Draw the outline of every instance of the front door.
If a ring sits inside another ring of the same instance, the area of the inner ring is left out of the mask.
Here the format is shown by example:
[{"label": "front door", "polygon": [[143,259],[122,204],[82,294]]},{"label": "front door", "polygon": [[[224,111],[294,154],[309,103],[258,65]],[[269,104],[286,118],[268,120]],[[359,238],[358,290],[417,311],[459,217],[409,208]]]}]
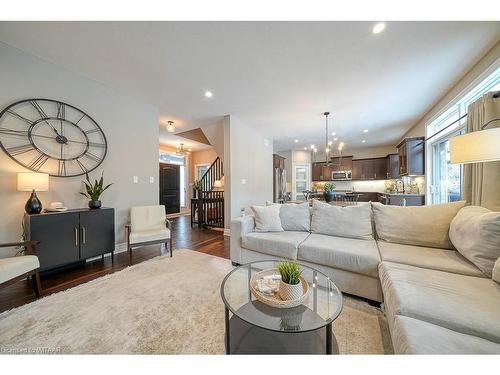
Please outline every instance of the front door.
[{"label": "front door", "polygon": [[166,212],[167,214],[178,213],[180,212],[180,166],[171,164],[160,163],[159,177],[160,179],[160,204],[165,206]]}]

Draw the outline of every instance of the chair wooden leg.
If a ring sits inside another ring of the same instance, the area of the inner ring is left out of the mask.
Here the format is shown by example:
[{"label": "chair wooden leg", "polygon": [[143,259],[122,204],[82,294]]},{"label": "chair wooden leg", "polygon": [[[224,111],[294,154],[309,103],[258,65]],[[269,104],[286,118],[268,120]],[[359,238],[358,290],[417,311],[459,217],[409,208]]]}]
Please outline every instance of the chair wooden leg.
[{"label": "chair wooden leg", "polygon": [[172,237],[170,237],[169,242],[170,253],[170,257],[173,257],[173,244]]},{"label": "chair wooden leg", "polygon": [[37,271],[36,270],[33,276],[32,276],[34,291],[37,298],[38,298],[42,295],[41,280],[40,282],[39,272]]}]

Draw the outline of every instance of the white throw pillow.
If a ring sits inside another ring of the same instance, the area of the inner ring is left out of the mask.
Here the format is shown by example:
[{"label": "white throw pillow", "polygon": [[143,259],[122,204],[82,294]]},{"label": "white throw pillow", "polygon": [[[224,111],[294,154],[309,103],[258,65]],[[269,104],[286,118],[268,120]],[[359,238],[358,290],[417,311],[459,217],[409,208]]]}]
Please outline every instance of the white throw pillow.
[{"label": "white throw pillow", "polygon": [[466,258],[478,267],[486,276],[491,277],[495,263],[500,256],[500,212],[495,212],[485,208],[477,206],[469,206],[461,209],[451,223],[449,233],[451,241],[457,250]]},{"label": "white throw pillow", "polygon": [[271,205],[267,206],[252,206],[251,208],[254,214],[255,218],[255,232],[276,232],[283,231],[279,214],[280,210],[280,205]]},{"label": "white throw pillow", "polygon": [[315,200],[313,200],[313,212],[311,222],[311,232],[314,233],[334,236],[363,239],[373,239],[372,216],[372,211],[369,203],[352,206],[341,207],[332,205]]},{"label": "white throw pillow", "polygon": [[408,207],[385,205],[378,203],[372,204],[377,235],[379,239],[389,242],[420,246],[439,248],[453,249],[453,245],[450,241],[449,236],[449,230],[451,222],[461,208],[465,206],[465,201],[452,202],[453,203]]}]

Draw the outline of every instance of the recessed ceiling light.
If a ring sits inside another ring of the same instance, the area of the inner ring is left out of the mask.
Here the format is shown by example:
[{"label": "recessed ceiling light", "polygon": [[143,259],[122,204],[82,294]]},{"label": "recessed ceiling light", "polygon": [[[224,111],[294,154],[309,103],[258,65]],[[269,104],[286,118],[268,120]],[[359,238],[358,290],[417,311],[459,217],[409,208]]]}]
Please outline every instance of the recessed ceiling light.
[{"label": "recessed ceiling light", "polygon": [[330,151],[329,147],[328,149],[327,147],[325,150],[326,153],[329,153]]},{"label": "recessed ceiling light", "polygon": [[367,140],[362,140],[362,143],[365,143],[366,141]]},{"label": "recessed ceiling light", "polygon": [[315,147],[315,145],[313,144],[309,147],[312,149],[316,148]]},{"label": "recessed ceiling light", "polygon": [[329,141],[328,144],[330,146],[334,143],[331,141]]},{"label": "recessed ceiling light", "polygon": [[300,140],[296,139],[295,138],[294,143],[298,143],[299,141]]},{"label": "recessed ceiling light", "polygon": [[369,130],[368,129],[364,129],[363,131],[364,133],[368,133]]},{"label": "recessed ceiling light", "polygon": [[385,29],[386,25],[384,22],[380,22],[376,24],[375,24],[372,30],[373,33],[376,34],[380,33]]},{"label": "recessed ceiling light", "polygon": [[331,135],[334,136],[336,135],[336,132],[332,132]]},{"label": "recessed ceiling light", "polygon": [[338,141],[338,140],[337,136],[335,139],[334,137],[334,141]]},{"label": "recessed ceiling light", "polygon": [[214,95],[213,94],[211,91],[206,91],[205,93],[205,97],[210,98]]}]

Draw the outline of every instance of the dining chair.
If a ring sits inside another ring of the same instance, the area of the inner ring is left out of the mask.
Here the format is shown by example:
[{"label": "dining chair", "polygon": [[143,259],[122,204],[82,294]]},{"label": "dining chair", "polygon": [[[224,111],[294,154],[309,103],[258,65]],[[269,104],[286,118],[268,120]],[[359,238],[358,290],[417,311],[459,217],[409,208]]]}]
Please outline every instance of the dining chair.
[{"label": "dining chair", "polygon": [[39,273],[40,264],[36,252],[35,247],[38,242],[36,241],[26,241],[22,242],[6,243],[0,245],[1,248],[19,246],[25,248],[19,253],[23,253],[23,255],[13,256],[12,257],[0,258],[0,289],[23,279],[31,279],[34,291],[37,298],[42,295],[42,291]]},{"label": "dining chair", "polygon": [[130,223],[126,225],[127,233],[127,246],[130,263],[132,254],[132,249],[134,248],[156,244],[164,244],[170,253],[170,257],[173,256],[172,233],[172,223],[166,218],[165,205],[155,205],[153,206],[144,206],[132,207],[130,211]]}]

